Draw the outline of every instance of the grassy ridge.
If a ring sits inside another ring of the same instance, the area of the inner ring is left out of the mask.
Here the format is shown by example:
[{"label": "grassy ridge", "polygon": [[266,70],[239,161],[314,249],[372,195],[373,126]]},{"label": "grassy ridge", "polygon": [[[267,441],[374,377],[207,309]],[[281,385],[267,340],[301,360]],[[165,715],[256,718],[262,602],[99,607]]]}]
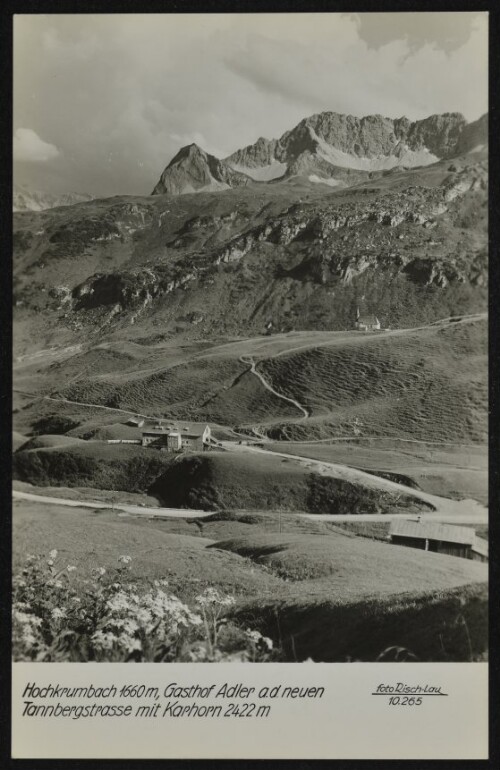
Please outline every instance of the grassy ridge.
[{"label": "grassy ridge", "polygon": [[486,581],[487,567],[483,564],[460,558],[427,552],[405,547],[337,534],[320,536],[299,534],[256,533],[247,537],[217,542],[215,546],[251,559],[257,564],[266,566],[275,574],[289,581],[300,582],[306,581],[305,592],[309,590],[309,582],[326,579],[330,596],[342,596],[344,600],[364,596],[431,590],[437,586],[444,589],[470,582]]},{"label": "grassy ridge", "polygon": [[16,480],[42,486],[89,487],[132,492],[147,492],[168,507],[182,507],[208,510],[227,509],[306,511],[315,513],[352,514],[383,513],[415,510],[426,505],[407,496],[361,486],[345,480],[310,473],[296,461],[278,457],[217,452],[176,457],[140,446],[112,445],[97,441],[66,446],[43,447],[15,453],[13,460],[13,475]]},{"label": "grassy ridge", "polygon": [[420,503],[406,496],[360,486],[347,481],[308,472],[305,468],[291,460],[266,456],[223,453],[211,453],[207,455],[187,457],[169,466],[164,473],[148,490],[168,506],[200,508],[209,510],[214,508],[229,509],[308,511],[314,513],[352,514],[388,512],[392,510],[409,509]]},{"label": "grassy ridge", "polygon": [[98,442],[83,442],[72,446],[35,449],[17,452],[13,458],[13,477],[18,480],[41,486],[67,486],[94,487],[112,490],[116,489],[132,492],[145,492],[165,469],[169,461],[164,454],[136,446],[114,445]]}]

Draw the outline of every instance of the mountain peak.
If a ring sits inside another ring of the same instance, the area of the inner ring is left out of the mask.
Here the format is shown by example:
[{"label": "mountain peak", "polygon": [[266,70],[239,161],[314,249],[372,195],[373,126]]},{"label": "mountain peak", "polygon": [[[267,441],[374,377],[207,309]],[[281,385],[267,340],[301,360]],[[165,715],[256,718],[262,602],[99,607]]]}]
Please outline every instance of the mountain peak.
[{"label": "mountain peak", "polygon": [[182,147],[172,159],[167,167],[170,167],[174,165],[187,158],[194,158],[199,157],[206,158],[207,154],[199,145],[195,143],[191,143]]},{"label": "mountain peak", "polygon": [[163,194],[178,195],[199,192],[209,192],[222,190],[248,183],[250,178],[233,170],[222,161],[204,150],[194,142],[181,148],[165,169],[153,191],[153,195]]}]

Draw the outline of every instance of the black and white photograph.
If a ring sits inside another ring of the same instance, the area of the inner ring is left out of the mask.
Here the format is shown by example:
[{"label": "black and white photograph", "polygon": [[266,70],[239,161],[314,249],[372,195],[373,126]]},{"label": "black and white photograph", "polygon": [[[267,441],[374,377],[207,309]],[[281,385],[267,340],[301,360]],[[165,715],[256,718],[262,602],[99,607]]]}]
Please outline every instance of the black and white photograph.
[{"label": "black and white photograph", "polygon": [[488,21],[487,12],[384,13],[20,14],[13,17],[13,514],[12,652],[15,663],[485,663],[488,658]]}]

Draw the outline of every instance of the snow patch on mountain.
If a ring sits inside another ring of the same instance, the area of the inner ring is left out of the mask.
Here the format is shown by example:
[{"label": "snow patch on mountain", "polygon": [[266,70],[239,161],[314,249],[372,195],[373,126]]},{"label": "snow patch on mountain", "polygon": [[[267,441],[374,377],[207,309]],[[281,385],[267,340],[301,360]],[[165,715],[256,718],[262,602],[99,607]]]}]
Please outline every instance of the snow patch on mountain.
[{"label": "snow patch on mountain", "polygon": [[400,166],[413,167],[429,165],[438,161],[440,159],[426,148],[419,150],[410,150],[406,145],[400,144],[397,148],[397,154],[375,156],[371,158],[367,157],[359,157],[343,151],[330,145],[315,133],[313,129],[309,127],[311,136],[317,144],[317,155],[334,166],[364,171],[375,171],[388,170]]},{"label": "snow patch on mountain", "polygon": [[340,186],[345,187],[345,183],[340,180],[333,178],[322,178],[314,174],[308,176],[309,181],[316,183],[320,183],[328,185],[334,187]]},{"label": "snow patch on mountain", "polygon": [[256,181],[270,181],[281,177],[287,172],[287,164],[277,161],[270,164],[259,167],[248,167],[233,163],[228,163],[229,166],[235,171],[245,174]]}]

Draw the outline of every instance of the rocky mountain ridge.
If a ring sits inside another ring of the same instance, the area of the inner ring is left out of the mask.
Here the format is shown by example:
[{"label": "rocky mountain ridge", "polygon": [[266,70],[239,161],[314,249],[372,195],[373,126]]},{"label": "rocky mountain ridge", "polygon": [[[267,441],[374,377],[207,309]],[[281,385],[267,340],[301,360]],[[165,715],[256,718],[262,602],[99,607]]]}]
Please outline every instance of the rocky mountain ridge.
[{"label": "rocky mountain ridge", "polygon": [[347,187],[391,169],[425,166],[485,147],[488,142],[488,127],[487,114],[469,124],[460,113],[447,113],[412,122],[405,117],[393,119],[377,115],[370,115],[362,118],[330,112],[323,112],[306,118],[279,138],[269,140],[261,137],[253,144],[239,150],[220,161],[195,145],[182,148],[165,169],[152,193],[175,195],[201,191],[215,191],[249,184],[273,182],[277,179],[289,179],[298,176],[334,187]]}]

